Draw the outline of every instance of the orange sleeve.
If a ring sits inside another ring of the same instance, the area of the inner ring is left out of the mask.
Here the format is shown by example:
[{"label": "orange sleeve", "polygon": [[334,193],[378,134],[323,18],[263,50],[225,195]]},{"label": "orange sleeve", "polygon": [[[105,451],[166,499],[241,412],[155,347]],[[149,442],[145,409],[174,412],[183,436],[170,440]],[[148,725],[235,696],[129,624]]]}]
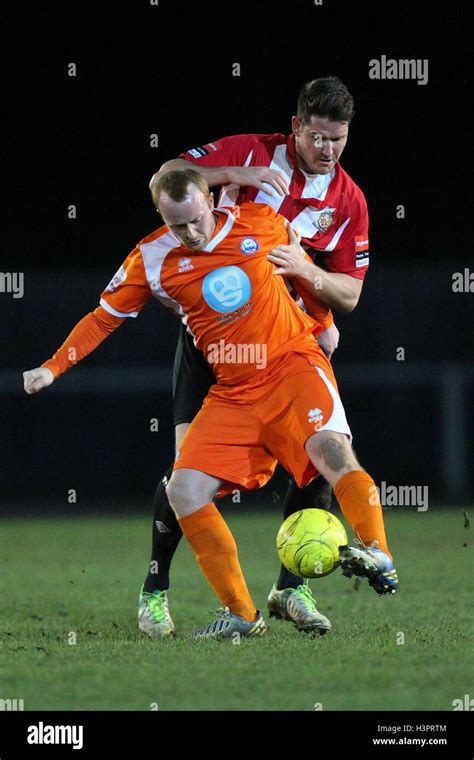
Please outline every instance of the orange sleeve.
[{"label": "orange sleeve", "polygon": [[100,306],[80,320],[54,355],[40,366],[51,369],[56,379],[62,374],[89,354],[102,343],[105,338],[124,322],[126,318],[119,318],[110,314]]},{"label": "orange sleeve", "polygon": [[146,275],[139,245],[137,245],[118,270],[101,295],[100,304],[94,311],[89,313],[77,324],[53,357],[40,365],[49,368],[57,378],[93,351],[119,326],[129,317],[136,317],[151,296],[151,291],[147,281]]},{"label": "orange sleeve", "polygon": [[[324,331],[334,324],[334,321],[331,309],[317,300],[317,295],[304,286],[298,278],[290,278],[291,285],[296,293],[301,299],[307,313],[321,326],[321,330],[315,329],[314,334],[317,335]],[[288,245],[289,241],[286,218],[279,214],[275,214],[275,231],[278,237],[275,246],[281,243]],[[311,257],[303,250],[303,255],[309,262],[313,264]],[[295,234],[300,238],[299,233],[294,229]]]},{"label": "orange sleeve", "polygon": [[149,286],[139,244],[137,245],[120,267],[101,295],[100,304],[106,311],[117,317],[137,317],[144,306],[151,296],[151,291]]},{"label": "orange sleeve", "polygon": [[321,333],[334,324],[333,314],[329,307],[319,302],[316,296],[312,293],[298,280],[295,278],[291,280],[291,282],[294,289],[303,302],[306,311],[322,328]]}]

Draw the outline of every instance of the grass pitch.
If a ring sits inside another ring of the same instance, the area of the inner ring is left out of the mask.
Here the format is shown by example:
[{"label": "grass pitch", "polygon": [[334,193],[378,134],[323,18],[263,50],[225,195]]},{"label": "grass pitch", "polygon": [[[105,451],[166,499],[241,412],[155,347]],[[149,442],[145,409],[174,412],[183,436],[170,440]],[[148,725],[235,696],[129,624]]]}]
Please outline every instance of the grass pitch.
[{"label": "grass pitch", "polygon": [[[146,570],[150,539],[150,517],[78,518],[34,520],[4,520],[0,522],[1,615],[0,620],[0,699],[24,699],[24,710],[415,710],[452,710],[452,701],[473,692],[472,546],[459,509],[421,513],[386,511],[386,526],[401,582],[400,592],[392,597],[378,597],[364,579],[358,588],[338,571],[325,578],[311,582],[320,608],[332,620],[333,632],[316,640],[296,631],[289,622],[273,621],[268,639],[233,642],[192,642],[185,635],[211,619],[210,611],[219,605],[203,577],[185,540],[181,541],[172,570],[171,611],[180,634],[176,640],[152,642],[137,631],[137,597]],[[263,609],[278,568],[274,540],[281,519],[275,510],[272,514],[233,514],[227,518],[238,542],[241,561],[256,604]]]}]

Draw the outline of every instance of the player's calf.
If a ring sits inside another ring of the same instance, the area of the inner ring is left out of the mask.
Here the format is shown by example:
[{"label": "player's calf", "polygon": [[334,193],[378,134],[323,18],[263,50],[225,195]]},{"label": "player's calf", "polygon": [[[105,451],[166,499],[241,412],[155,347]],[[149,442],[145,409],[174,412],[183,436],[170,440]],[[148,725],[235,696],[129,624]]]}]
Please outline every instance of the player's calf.
[{"label": "player's calf", "polygon": [[319,431],[310,438],[307,444],[307,450],[314,464],[333,486],[335,495],[345,516],[358,539],[359,547],[346,546],[341,549],[340,560],[343,573],[348,576],[357,575],[367,577],[370,583],[378,594],[395,593],[398,587],[398,577],[387,544],[382,509],[373,479],[359,464],[349,441],[345,436],[329,431]]},{"label": "player's calf", "polygon": [[256,609],[248,590],[240,565],[235,540],[225,521],[212,501],[212,495],[222,486],[222,481],[207,474],[190,468],[177,468],[173,473],[168,489],[170,502],[178,517],[181,529],[193,549],[200,568],[224,607],[229,608],[231,613],[240,617],[247,622],[256,622]]},{"label": "player's calf", "polygon": [[173,510],[170,505],[166,491],[166,487],[171,476],[172,468],[170,468],[166,474],[160,481],[156,489],[153,502],[152,548],[148,571],[144,584],[144,591],[150,593],[169,589],[169,574],[171,562],[181,538],[182,533]]}]

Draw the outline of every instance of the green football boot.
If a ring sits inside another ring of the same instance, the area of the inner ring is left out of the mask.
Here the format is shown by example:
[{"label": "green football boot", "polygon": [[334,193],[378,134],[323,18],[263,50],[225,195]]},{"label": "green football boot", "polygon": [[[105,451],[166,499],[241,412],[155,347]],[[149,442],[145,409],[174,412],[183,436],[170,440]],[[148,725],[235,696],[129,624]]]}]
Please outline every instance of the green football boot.
[{"label": "green football boot", "polygon": [[270,617],[291,621],[299,631],[303,632],[324,634],[331,630],[331,624],[328,618],[319,612],[316,607],[316,603],[309,586],[305,583],[293,588],[278,590],[274,584],[268,599],[268,606]]},{"label": "green football boot", "polygon": [[166,591],[155,591],[151,593],[143,591],[143,585],[139,597],[138,621],[139,629],[153,639],[157,639],[175,636],[176,632],[174,624],[170,614]]}]

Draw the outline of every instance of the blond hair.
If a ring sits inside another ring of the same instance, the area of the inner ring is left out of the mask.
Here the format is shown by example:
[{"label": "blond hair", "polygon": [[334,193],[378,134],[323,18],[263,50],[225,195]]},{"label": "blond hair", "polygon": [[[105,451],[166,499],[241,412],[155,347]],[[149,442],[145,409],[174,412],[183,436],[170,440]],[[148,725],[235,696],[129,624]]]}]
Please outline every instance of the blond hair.
[{"label": "blond hair", "polygon": [[189,193],[189,185],[193,184],[204,194],[206,198],[210,198],[210,192],[208,184],[202,175],[193,169],[186,169],[182,170],[173,170],[168,172],[157,179],[153,184],[151,188],[151,193],[154,205],[158,208],[161,195],[163,191],[174,201],[179,203],[183,201]]}]

